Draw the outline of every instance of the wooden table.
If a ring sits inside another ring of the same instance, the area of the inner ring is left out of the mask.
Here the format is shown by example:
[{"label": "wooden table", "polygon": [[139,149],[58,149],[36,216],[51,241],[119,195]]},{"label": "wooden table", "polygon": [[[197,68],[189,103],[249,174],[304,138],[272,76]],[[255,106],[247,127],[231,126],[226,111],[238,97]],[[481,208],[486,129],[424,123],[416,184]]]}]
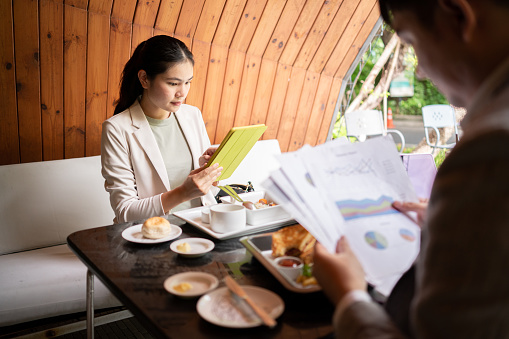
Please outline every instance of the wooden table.
[{"label": "wooden table", "polygon": [[[207,238],[215,242],[214,250],[202,257],[193,259],[183,258],[170,250],[171,242],[147,245],[132,243],[123,239],[121,234],[124,229],[138,223],[127,223],[96,228],[75,232],[68,237],[67,241],[69,246],[88,268],[89,296],[93,296],[93,275],[97,276],[112,293],[121,301],[154,336],[161,338],[187,338],[185,339],[238,337],[245,338],[328,338],[332,331],[331,321],[333,308],[322,292],[304,294],[291,292],[284,288],[244,247],[237,238],[226,240],[219,240],[212,238],[173,216],[169,216],[170,222],[181,226],[183,232],[179,238],[194,237]],[[187,300],[176,297],[168,293],[162,285],[169,276],[186,271],[201,271],[211,273],[221,280],[226,273],[231,276],[241,285],[252,285],[262,287],[277,293],[285,301],[285,311],[277,320],[279,324],[273,330],[263,326],[247,329],[231,329],[214,325],[201,318],[196,310],[197,299]],[[90,317],[87,322],[89,330],[89,337],[93,337],[93,305],[89,304],[87,310]]]}]

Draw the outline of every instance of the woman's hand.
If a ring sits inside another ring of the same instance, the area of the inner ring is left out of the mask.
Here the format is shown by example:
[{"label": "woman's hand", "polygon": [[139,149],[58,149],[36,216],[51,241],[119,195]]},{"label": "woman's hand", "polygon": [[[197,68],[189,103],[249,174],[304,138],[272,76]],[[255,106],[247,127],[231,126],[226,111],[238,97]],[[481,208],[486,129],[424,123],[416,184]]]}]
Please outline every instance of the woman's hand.
[{"label": "woman's hand", "polygon": [[162,194],[161,200],[162,202],[164,212],[166,213],[176,206],[186,201],[203,196],[207,193],[216,180],[220,175],[223,168],[216,164],[209,167],[203,166],[190,172],[190,173],[183,183],[179,186]]},{"label": "woman's hand", "polygon": [[186,197],[185,201],[189,200],[205,195],[210,189],[220,175],[223,168],[216,164],[206,168],[206,162],[203,166],[190,172],[190,173],[184,182],[180,187],[185,195]]},{"label": "woman's hand", "polygon": [[417,221],[421,228],[424,224],[427,214],[428,203],[428,199],[420,198],[418,203],[414,202],[404,202],[396,201],[392,203],[393,207],[397,210],[404,213],[409,212],[415,212],[417,215]]},{"label": "woman's hand", "polygon": [[342,298],[349,292],[355,290],[366,290],[367,286],[365,279],[365,273],[360,263],[350,247],[344,236],[338,241],[335,254],[328,252],[327,249],[317,242],[314,249],[314,257],[313,274],[316,278],[325,293],[336,306]]},{"label": "woman's hand", "polygon": [[199,163],[200,167],[201,167],[206,164],[218,147],[216,146],[212,146],[214,147],[209,147],[202,155],[199,159]]}]

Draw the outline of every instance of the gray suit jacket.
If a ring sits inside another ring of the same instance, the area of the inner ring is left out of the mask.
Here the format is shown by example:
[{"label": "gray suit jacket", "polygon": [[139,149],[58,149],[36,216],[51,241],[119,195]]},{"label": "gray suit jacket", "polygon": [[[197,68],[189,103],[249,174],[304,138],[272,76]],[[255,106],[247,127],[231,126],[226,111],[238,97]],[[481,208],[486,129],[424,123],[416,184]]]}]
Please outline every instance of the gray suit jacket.
[{"label": "gray suit jacket", "polygon": [[[418,338],[509,338],[509,105],[509,59],[480,90],[463,123],[464,136],[449,155],[438,171],[429,203],[427,225],[423,230],[421,252],[416,268],[416,286],[410,314],[412,336]],[[337,338],[399,338],[403,336],[382,308],[374,303],[358,302],[351,305],[341,314],[335,315],[334,324]]]}]

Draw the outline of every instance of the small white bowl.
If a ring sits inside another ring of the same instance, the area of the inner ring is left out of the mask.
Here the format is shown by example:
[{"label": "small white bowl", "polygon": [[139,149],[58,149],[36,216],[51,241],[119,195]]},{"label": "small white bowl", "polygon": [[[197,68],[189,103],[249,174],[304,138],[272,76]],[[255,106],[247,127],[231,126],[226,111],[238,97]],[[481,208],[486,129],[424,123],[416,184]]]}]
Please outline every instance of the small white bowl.
[{"label": "small white bowl", "polygon": [[246,209],[243,205],[225,204],[218,204],[210,207],[210,224],[212,231],[219,233],[226,233],[231,232],[238,231],[246,227]]},{"label": "small white bowl", "polygon": [[[208,273],[202,272],[184,272],[172,276],[168,278],[164,281],[164,288],[170,293],[177,296],[184,298],[194,298],[202,295],[218,287],[219,281],[214,275]],[[186,291],[182,292],[175,289],[176,286],[183,283],[187,283],[190,284],[192,288]]]},{"label": "small white bowl", "polygon": [[[281,220],[291,218],[291,215],[286,212],[279,204],[275,206],[271,206],[260,209],[250,210],[252,209],[246,209],[246,220],[247,224],[252,226],[256,226]],[[270,202],[274,200],[264,191],[255,191],[251,192],[239,194],[239,197],[244,201],[249,201],[253,203],[257,203],[261,199],[263,198]],[[224,203],[240,205],[241,203],[229,196],[219,198]]]},{"label": "small white bowl", "polygon": [[[280,272],[288,279],[295,282],[298,277],[302,274],[303,266],[303,262],[300,258],[291,256],[283,256],[275,259],[274,261],[275,265]],[[294,265],[287,265],[290,261]]]}]

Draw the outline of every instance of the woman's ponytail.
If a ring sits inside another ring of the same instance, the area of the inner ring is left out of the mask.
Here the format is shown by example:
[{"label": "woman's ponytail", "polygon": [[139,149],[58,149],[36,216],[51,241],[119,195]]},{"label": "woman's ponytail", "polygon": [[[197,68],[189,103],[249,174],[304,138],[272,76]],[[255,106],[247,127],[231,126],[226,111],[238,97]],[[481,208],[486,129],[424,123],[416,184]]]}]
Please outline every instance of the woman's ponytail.
[{"label": "woman's ponytail", "polygon": [[125,110],[131,106],[137,98],[137,97],[143,93],[143,88],[138,78],[138,72],[141,68],[142,60],[142,50],[146,43],[146,41],[138,45],[130,59],[126,64],[123,70],[122,74],[119,99],[116,102],[116,106],[113,114],[117,114]]}]

